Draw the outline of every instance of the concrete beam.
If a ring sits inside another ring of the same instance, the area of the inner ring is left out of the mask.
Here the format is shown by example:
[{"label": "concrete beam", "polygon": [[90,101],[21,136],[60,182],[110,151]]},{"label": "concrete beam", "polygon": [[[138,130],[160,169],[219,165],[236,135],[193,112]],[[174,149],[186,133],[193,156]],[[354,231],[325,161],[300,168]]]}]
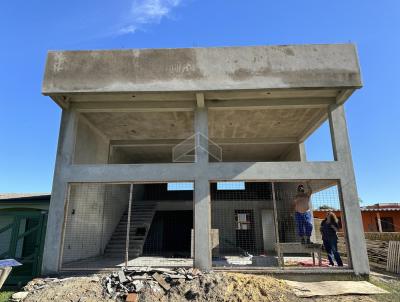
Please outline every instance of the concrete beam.
[{"label": "concrete beam", "polygon": [[351,263],[353,269],[356,274],[363,275],[369,274],[369,265],[360,208],[357,191],[349,141],[346,122],[344,109],[343,105],[334,105],[330,107],[329,116],[334,158],[343,168],[341,172],[340,180],[339,193],[341,198],[346,230],[348,251],[350,255]]},{"label": "concrete beam", "polygon": [[326,121],[328,117],[328,113],[326,111],[326,113],[322,115],[318,115],[311,121],[309,123],[310,126],[299,136],[299,142],[303,143],[312,133],[316,130]]},{"label": "concrete beam", "polygon": [[336,98],[289,98],[267,99],[255,99],[233,100],[204,100],[204,94],[198,92],[196,103],[192,101],[117,101],[109,102],[101,101],[79,102],[72,102],[70,107],[80,112],[140,112],[157,111],[161,112],[170,111],[193,111],[197,107],[202,108],[206,105],[209,110],[227,110],[231,109],[238,110],[261,109],[293,109],[316,108],[326,108],[331,105],[336,103]]},{"label": "concrete beam", "polygon": [[341,171],[342,167],[340,163],[334,162],[258,162],[254,163],[209,163],[209,180],[231,180],[264,181],[273,181],[286,180],[290,181],[319,179],[340,179]]},{"label": "concrete beam", "polygon": [[196,93],[196,97],[197,105],[199,108],[203,108],[205,104],[205,102],[204,93]]},{"label": "concrete beam", "polygon": [[307,157],[305,143],[303,142],[301,143],[299,143],[300,157],[300,158],[302,162],[306,162],[307,161]]},{"label": "concrete beam", "polygon": [[204,176],[205,171],[208,180],[242,180],[257,181],[280,180],[330,179],[336,180],[341,178],[343,166],[340,162],[250,162],[222,163],[208,163],[208,168],[197,169],[197,163],[145,164],[136,164],[74,165],[68,166],[63,169],[62,179],[66,182],[109,182],[113,183],[120,182],[137,182],[139,183],[148,182],[191,181]]},{"label": "concrete beam", "polygon": [[45,95],[79,93],[164,92],[182,91],[203,92],[208,91],[289,88],[361,88],[360,71],[355,46],[351,44],[339,44],[319,45],[299,45],[277,46],[193,48],[175,49],[146,49],[99,51],[52,51],[48,53],[42,91]]},{"label": "concrete beam", "polygon": [[228,110],[233,109],[237,110],[260,109],[293,109],[316,108],[327,108],[328,106],[336,103],[336,98],[281,98],[279,99],[262,99],[230,100],[218,100],[216,101],[212,100],[206,101],[208,108],[214,110]]},{"label": "concrete beam", "polygon": [[[254,145],[277,144],[293,144],[298,143],[297,137],[274,137],[272,138],[212,138],[213,142],[219,145]],[[111,147],[127,147],[160,146],[174,146],[182,142],[184,140],[176,139],[146,139],[142,140],[111,140],[110,143]]]},{"label": "concrete beam", "polygon": [[352,95],[355,90],[356,89],[342,89],[338,94],[336,97],[336,103],[338,104],[342,104]]},{"label": "concrete beam", "polygon": [[139,183],[152,182],[187,181],[191,181],[195,179],[195,163],[178,163],[162,164],[130,164],[80,165],[73,165],[66,167],[64,172],[63,177],[66,182],[93,182],[122,183],[135,182]]},{"label": "concrete beam", "polygon": [[161,112],[192,111],[197,107],[193,101],[127,101],[105,102],[99,102],[93,101],[91,102],[81,102],[71,103],[71,108],[72,108],[80,112],[150,112],[154,111]]}]

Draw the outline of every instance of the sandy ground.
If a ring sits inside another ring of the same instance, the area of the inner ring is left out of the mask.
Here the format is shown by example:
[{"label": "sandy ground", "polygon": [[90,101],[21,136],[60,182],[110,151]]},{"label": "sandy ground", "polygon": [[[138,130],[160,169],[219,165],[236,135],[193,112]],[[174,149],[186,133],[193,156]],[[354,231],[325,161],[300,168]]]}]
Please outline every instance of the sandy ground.
[{"label": "sandy ground", "polygon": [[[272,301],[281,302],[285,301],[306,302],[312,301],[321,302],[336,302],[343,301],[345,302],[356,301],[368,302],[397,301],[388,296],[384,298],[376,296],[338,296],[318,298],[300,298],[296,297],[289,287],[284,281],[268,276],[233,273],[214,273],[212,274],[206,274],[197,279],[175,284],[168,293],[161,290],[155,291],[149,288],[145,289],[139,296],[139,302],[161,301],[159,302],[199,301],[203,302],[208,301],[240,302],[251,301]],[[55,282],[48,286],[31,293],[23,302],[43,302],[47,301],[70,302],[114,301],[104,295],[103,289],[99,281],[90,277],[75,277],[62,282]],[[392,285],[396,288],[400,283]],[[384,300],[388,298],[391,300]]]},{"label": "sandy ground", "polygon": [[99,281],[95,281],[91,278],[81,277],[77,277],[75,278],[71,278],[66,281],[53,283],[47,287],[37,290],[33,293],[29,294],[27,298],[22,301],[27,302],[42,302],[49,301],[70,302],[74,301],[78,302],[104,302],[113,301],[103,295],[103,290],[102,286]]}]

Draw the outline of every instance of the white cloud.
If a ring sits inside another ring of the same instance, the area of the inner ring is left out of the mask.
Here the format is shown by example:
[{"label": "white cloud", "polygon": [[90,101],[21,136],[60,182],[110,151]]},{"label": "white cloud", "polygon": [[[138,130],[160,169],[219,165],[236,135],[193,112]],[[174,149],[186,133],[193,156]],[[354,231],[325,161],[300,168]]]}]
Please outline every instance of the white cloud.
[{"label": "white cloud", "polygon": [[134,33],[145,25],[150,24],[158,24],[164,17],[168,17],[174,8],[181,4],[182,0],[133,0],[132,4],[131,9],[126,19],[117,31],[117,34],[123,35],[124,34]]}]

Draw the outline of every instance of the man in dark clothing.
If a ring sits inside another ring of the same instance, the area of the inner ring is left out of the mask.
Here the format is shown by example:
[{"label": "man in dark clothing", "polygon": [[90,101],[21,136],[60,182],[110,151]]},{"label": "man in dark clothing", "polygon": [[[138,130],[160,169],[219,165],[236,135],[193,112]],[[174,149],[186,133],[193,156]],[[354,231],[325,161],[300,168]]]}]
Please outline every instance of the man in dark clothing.
[{"label": "man in dark clothing", "polygon": [[343,264],[337,247],[338,239],[337,232],[339,228],[338,220],[336,216],[333,212],[329,211],[327,214],[326,218],[322,221],[320,230],[322,237],[323,243],[326,251],[328,255],[328,259],[331,266],[334,266],[334,258],[336,261],[338,266],[343,266]]}]

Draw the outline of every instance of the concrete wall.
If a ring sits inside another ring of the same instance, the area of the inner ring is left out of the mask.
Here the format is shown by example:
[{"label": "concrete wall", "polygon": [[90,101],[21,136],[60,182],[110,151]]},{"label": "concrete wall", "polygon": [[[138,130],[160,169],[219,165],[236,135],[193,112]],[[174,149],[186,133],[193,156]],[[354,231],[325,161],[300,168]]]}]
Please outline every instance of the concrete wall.
[{"label": "concrete wall", "polygon": [[292,146],[280,157],[281,162],[282,161],[300,161],[302,160],[301,155],[300,145],[296,144]]},{"label": "concrete wall", "polygon": [[81,115],[78,120],[78,124],[75,144],[74,163],[77,164],[99,164],[108,162],[109,146],[109,142],[108,138],[104,136],[101,132],[97,130]]},{"label": "concrete wall", "polygon": [[63,255],[62,262],[66,263],[77,260],[99,255],[101,250],[102,224],[103,208],[105,196],[105,185],[95,184],[78,184],[70,186],[70,194],[67,207],[64,241]]}]

